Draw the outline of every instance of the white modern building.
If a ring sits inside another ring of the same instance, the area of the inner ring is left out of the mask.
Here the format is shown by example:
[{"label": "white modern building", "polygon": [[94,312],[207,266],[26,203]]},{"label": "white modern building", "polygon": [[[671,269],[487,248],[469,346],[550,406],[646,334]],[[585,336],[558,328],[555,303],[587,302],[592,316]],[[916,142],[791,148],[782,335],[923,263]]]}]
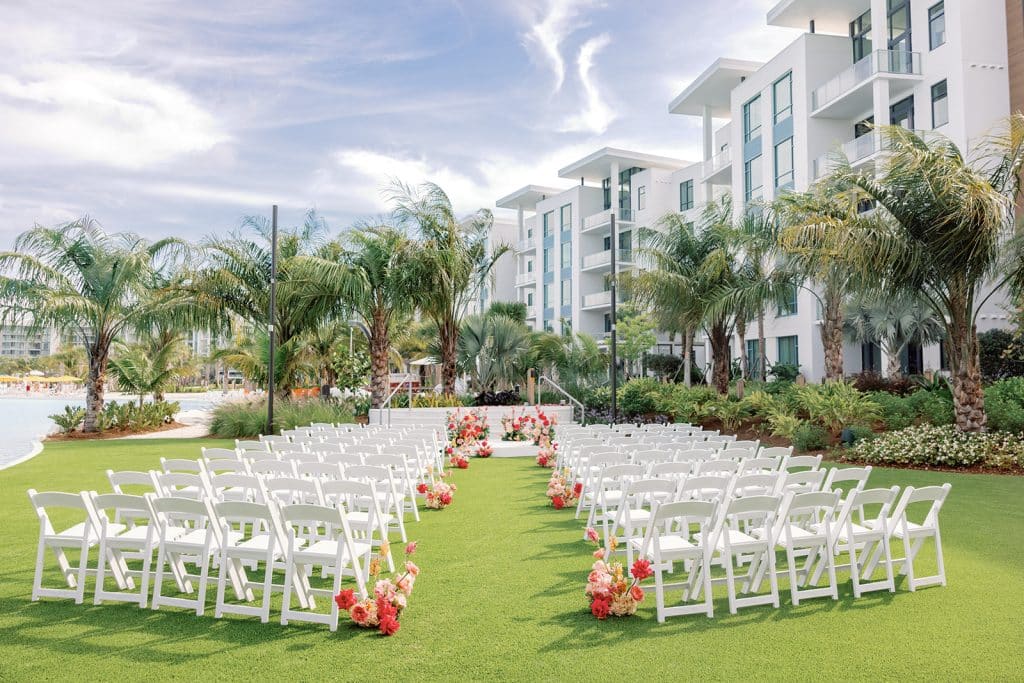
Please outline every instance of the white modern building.
[{"label": "white modern building", "polygon": [[12,358],[28,358],[48,356],[58,351],[60,344],[60,336],[55,328],[34,329],[26,325],[8,325],[0,327],[0,356]]},{"label": "white modern building", "polygon": [[517,264],[515,252],[518,232],[518,227],[514,220],[496,216],[489,232],[485,239],[487,255],[492,256],[500,247],[508,247],[510,251],[499,257],[492,268],[490,275],[479,289],[475,298],[468,304],[466,314],[484,313],[492,302],[517,302],[515,281]]},{"label": "white modern building", "polygon": [[[738,216],[752,200],[770,200],[786,190],[804,190],[827,173],[835,153],[841,149],[856,167],[874,164],[885,151],[873,126],[889,124],[944,133],[966,151],[1010,113],[1007,3],[1002,0],[783,0],[768,12],[768,25],[807,30],[766,63],[720,57],[668,104],[672,114],[701,118],[703,162],[697,163],[605,148],[561,169],[558,175],[577,184],[567,189],[527,186],[496,202],[499,209],[515,209],[520,248],[515,281],[519,300],[527,303],[533,328],[559,330],[564,324],[602,338],[610,328],[610,295],[607,288],[611,251],[610,214],[618,215],[618,268],[632,269],[637,230],[653,226],[668,211],[679,211],[694,221],[706,201],[730,192]],[[769,363],[795,363],[809,380],[819,381],[825,374],[817,299],[810,291],[797,291],[791,303],[768,313],[765,353]],[[875,345],[848,345],[845,351],[846,373],[885,369],[887,360]],[[903,362],[910,373],[945,367],[940,346],[909,349]],[[981,317],[979,331],[1008,324],[1002,302],[991,301]],[[744,340],[752,363],[760,355],[756,337]],[[660,345],[658,351],[679,353],[679,343]],[[698,365],[706,361],[698,347]],[[738,338],[732,355],[739,356]]]}]

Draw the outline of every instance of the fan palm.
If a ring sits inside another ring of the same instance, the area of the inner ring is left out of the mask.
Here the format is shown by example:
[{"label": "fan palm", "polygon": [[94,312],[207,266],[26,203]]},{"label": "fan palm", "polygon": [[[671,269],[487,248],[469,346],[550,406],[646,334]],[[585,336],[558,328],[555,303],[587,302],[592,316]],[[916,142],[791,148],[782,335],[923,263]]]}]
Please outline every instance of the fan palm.
[{"label": "fan palm", "polygon": [[929,307],[917,297],[901,295],[893,299],[883,300],[861,296],[849,302],[846,307],[844,327],[845,336],[855,343],[876,343],[887,354],[888,362],[887,373],[889,377],[897,377],[901,374],[900,355],[908,343],[923,345],[938,342],[943,336],[942,322]]},{"label": "fan palm", "polygon": [[161,282],[160,272],[169,269],[186,248],[181,241],[169,238],[150,243],[131,233],[106,233],[99,224],[87,216],[56,228],[37,226],[21,234],[16,240],[13,250],[0,252],[0,272],[10,273],[0,277],[0,311],[3,322],[20,322],[34,327],[53,326],[72,335],[84,345],[88,361],[86,388],[86,413],[82,431],[95,432],[97,415],[103,410],[105,384],[112,346],[116,338],[139,324],[155,305],[150,294]]},{"label": "fan palm", "polygon": [[524,324],[503,314],[489,315],[469,315],[462,321],[458,343],[458,369],[469,376],[475,391],[486,391],[506,388],[518,379],[522,358],[530,349],[530,331]]},{"label": "fan palm", "polygon": [[1006,133],[983,140],[970,162],[950,140],[936,133],[923,137],[899,127],[885,127],[881,130],[889,152],[880,172],[858,171],[843,163],[836,170],[830,184],[849,190],[874,203],[876,210],[858,221],[833,220],[825,216],[787,228],[783,242],[806,255],[807,261],[829,267],[834,263],[866,281],[875,292],[920,295],[943,323],[952,377],[956,425],[963,431],[983,431],[986,420],[975,322],[983,303],[1009,283],[1024,281],[1024,263],[1020,245],[1007,239],[1012,232],[1013,208],[1019,192],[1019,176],[1024,157],[1024,115],[1017,114],[1010,118]]},{"label": "fan palm", "polygon": [[400,224],[415,230],[419,239],[416,258],[411,270],[418,284],[414,292],[414,298],[421,311],[436,324],[441,354],[443,392],[447,394],[454,393],[457,363],[457,350],[460,322],[470,301],[475,297],[491,271],[496,260],[509,250],[508,245],[494,245],[488,251],[487,242],[494,215],[488,210],[482,208],[463,221],[458,221],[448,195],[436,184],[426,183],[415,189],[396,182],[387,194],[394,207],[393,215]]}]

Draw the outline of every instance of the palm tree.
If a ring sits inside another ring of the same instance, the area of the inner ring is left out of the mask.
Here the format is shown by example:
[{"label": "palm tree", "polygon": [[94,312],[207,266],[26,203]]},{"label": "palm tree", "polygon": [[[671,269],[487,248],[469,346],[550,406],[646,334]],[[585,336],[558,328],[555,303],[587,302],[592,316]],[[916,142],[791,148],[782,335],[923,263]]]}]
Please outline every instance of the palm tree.
[{"label": "palm tree", "polygon": [[544,374],[552,375],[571,395],[607,383],[610,358],[594,337],[584,332],[558,334],[553,332],[537,331],[532,333],[528,351],[523,360],[524,366],[519,374],[525,374],[526,367],[534,368]]},{"label": "palm tree", "polygon": [[110,371],[117,383],[120,391],[138,395],[140,408],[146,394],[152,394],[154,401],[163,400],[164,391],[178,377],[187,372],[189,366],[184,361],[184,346],[180,336],[155,336],[140,343],[129,345],[117,342],[117,353],[109,362]]},{"label": "palm tree", "polygon": [[[246,217],[239,230],[225,238],[209,237],[202,246],[206,260],[204,265],[167,288],[169,301],[188,304],[196,311],[216,320],[218,329],[227,330],[233,315],[255,329],[266,331],[269,309],[271,258],[271,225],[265,217]],[[326,226],[314,211],[308,211],[302,226],[279,231],[277,292],[275,311],[275,344],[297,359],[302,344],[298,339],[317,326],[325,316],[325,310],[336,305],[336,301],[326,296],[315,287],[317,283],[302,270],[304,259],[323,248],[326,240]],[[300,377],[293,373],[287,372],[277,378],[279,395],[288,396]],[[267,351],[257,352],[251,357],[269,359]],[[266,378],[266,369],[249,376]],[[294,361],[287,365],[295,370],[299,367]],[[220,358],[233,355],[226,350]]]},{"label": "palm tree", "polygon": [[416,280],[413,265],[415,255],[413,245],[404,232],[391,226],[372,226],[350,231],[346,243],[337,243],[317,256],[304,259],[301,266],[301,275],[312,295],[334,305],[333,310],[326,311],[337,316],[351,314],[359,321],[367,336],[371,361],[371,404],[374,409],[382,407],[389,391],[389,358],[392,348],[392,333],[397,323],[407,318],[412,313],[414,292],[422,284]]},{"label": "palm tree", "polygon": [[[236,339],[232,345],[220,348],[212,354],[212,360],[221,361],[228,367],[238,370],[250,381],[259,386],[267,386],[270,351],[269,337],[265,329],[256,328]],[[318,367],[310,360],[312,356],[305,335],[297,335],[279,343],[275,343],[274,356],[276,385],[289,387],[282,395],[288,396],[292,388],[304,380],[315,376]]]},{"label": "palm tree", "polygon": [[887,375],[891,378],[897,378],[901,375],[900,354],[909,342],[921,345],[939,342],[943,335],[943,325],[932,310],[918,297],[899,295],[894,299],[882,300],[861,296],[849,302],[846,307],[844,329],[847,339],[857,343],[877,343],[886,354],[888,359]]},{"label": "palm tree", "polygon": [[471,315],[462,320],[458,344],[458,370],[469,376],[475,391],[487,391],[506,388],[512,384],[520,377],[521,361],[530,348],[530,330],[522,323],[505,315],[496,314],[492,315]]},{"label": "palm tree", "polygon": [[413,269],[418,285],[414,292],[415,301],[424,314],[436,324],[441,353],[443,392],[452,395],[455,389],[459,327],[468,303],[474,298],[498,259],[509,250],[508,245],[493,245],[488,251],[487,242],[494,217],[489,210],[481,209],[462,221],[458,221],[448,195],[436,184],[426,183],[415,189],[396,182],[387,194],[394,207],[393,215],[399,224],[415,230],[420,240]]},{"label": "palm tree", "polygon": [[104,389],[113,341],[127,331],[137,326],[155,305],[150,294],[161,282],[161,272],[173,266],[176,258],[185,252],[185,245],[179,240],[168,238],[151,243],[131,233],[106,233],[98,223],[86,216],[76,221],[53,228],[37,226],[21,234],[11,251],[0,252],[0,271],[13,274],[0,277],[0,309],[3,322],[16,321],[36,327],[54,326],[76,338],[85,348],[88,360],[86,407],[83,432],[96,432],[96,417],[103,409]]},{"label": "palm tree", "polygon": [[1019,175],[1024,159],[1024,114],[1013,115],[1005,133],[987,138],[979,146],[970,162],[950,140],[935,133],[923,137],[899,127],[883,127],[882,132],[888,151],[884,164],[876,171],[858,171],[843,163],[836,170],[831,184],[854,192],[873,203],[875,210],[858,221],[815,220],[789,228],[783,240],[793,248],[807,254],[807,261],[828,267],[836,263],[863,279],[877,292],[920,295],[943,324],[952,376],[956,425],[963,431],[982,431],[986,422],[976,327],[977,316],[985,301],[1011,283],[1024,282],[1024,250],[1019,243],[1008,240],[1013,228],[1013,207],[1019,193]]}]

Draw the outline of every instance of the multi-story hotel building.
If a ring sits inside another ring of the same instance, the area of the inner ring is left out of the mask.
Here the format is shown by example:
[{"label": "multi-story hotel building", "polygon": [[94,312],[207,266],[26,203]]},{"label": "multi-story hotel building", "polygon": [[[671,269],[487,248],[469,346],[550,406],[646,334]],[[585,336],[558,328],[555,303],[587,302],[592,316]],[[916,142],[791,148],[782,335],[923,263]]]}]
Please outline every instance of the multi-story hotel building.
[{"label": "multi-story hotel building", "polygon": [[[670,113],[701,118],[703,162],[696,164],[605,148],[560,170],[560,176],[580,183],[565,191],[529,186],[497,202],[498,207],[518,210],[520,240],[534,240],[521,249],[517,280],[521,299],[531,305],[536,328],[556,329],[561,321],[600,337],[610,325],[608,292],[604,291],[611,247],[607,216],[618,211],[620,267],[632,268],[631,254],[637,227],[652,227],[667,210],[698,213],[702,202],[729,192],[738,216],[752,200],[770,200],[786,190],[805,190],[828,172],[838,149],[856,166],[869,167],[886,152],[874,126],[891,124],[943,133],[966,151],[1011,113],[1011,60],[1018,92],[1024,79],[1021,63],[1024,50],[1021,3],[1001,0],[782,0],[768,12],[767,24],[807,30],[765,64],[721,57],[668,104]],[[797,363],[807,378],[819,381],[825,373],[817,300],[812,291],[798,290],[788,304],[768,312],[766,344],[768,362]],[[876,346],[849,344],[844,352],[847,373],[884,369],[887,361]],[[929,348],[908,347],[902,364],[912,373],[945,366],[940,344]],[[1007,324],[1002,302],[991,301],[980,315],[979,331]],[[745,340],[750,359],[759,357],[758,340]],[[739,355],[739,340],[734,340],[734,357]]]}]

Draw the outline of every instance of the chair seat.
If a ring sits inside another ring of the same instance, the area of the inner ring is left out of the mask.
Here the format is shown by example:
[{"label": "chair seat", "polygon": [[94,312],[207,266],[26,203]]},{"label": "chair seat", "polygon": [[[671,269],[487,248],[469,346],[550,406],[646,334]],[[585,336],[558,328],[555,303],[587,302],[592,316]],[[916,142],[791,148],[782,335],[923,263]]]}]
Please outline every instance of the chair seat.
[{"label": "chair seat", "polygon": [[749,547],[764,547],[767,541],[737,530],[731,529],[725,529],[716,541],[716,550],[724,550],[727,539],[732,550],[743,549]]},{"label": "chair seat", "polygon": [[[662,560],[669,560],[699,555],[700,550],[700,546],[688,540],[676,535],[662,535],[658,539],[660,553]],[[629,544],[637,551],[642,550],[643,543],[643,539],[630,539]],[[653,561],[654,557],[653,551],[645,555]]]},{"label": "chair seat", "polygon": [[[87,523],[81,522],[55,534],[48,534],[45,538],[47,543],[54,544],[64,544],[71,542],[80,543],[85,535]],[[90,542],[94,542],[99,538],[94,530],[90,530],[89,537]],[[110,525],[113,526],[119,526],[122,530],[125,525]]]},{"label": "chair seat", "polygon": [[[294,551],[294,561],[298,564],[304,564],[315,563],[320,564],[333,562],[336,558],[338,553],[339,541],[331,540],[320,540],[311,544],[307,549]],[[366,543],[353,541],[353,547],[356,555],[360,556],[372,550],[371,546]],[[342,561],[351,561],[347,549],[342,548]]]},{"label": "chair seat", "polygon": [[[115,548],[127,546],[130,547],[141,547],[146,539],[148,528],[145,524],[126,529],[124,525],[116,524],[108,524],[107,530],[106,541],[107,545]],[[121,527],[121,531],[117,532],[115,527]]]},{"label": "chair seat", "polygon": [[[183,534],[175,538],[166,545],[177,550],[184,548],[201,550],[206,544],[209,536],[211,532],[210,529],[196,529],[192,530],[188,530]],[[227,540],[229,545],[234,545],[242,538],[242,534],[237,531],[230,531]],[[210,539],[210,548],[217,547],[216,539]]]},{"label": "chair seat", "polygon": [[[369,525],[370,517],[370,513],[366,511],[351,511],[347,515],[350,526],[363,528]],[[394,520],[393,514],[383,514],[376,518],[379,524],[388,525]]]}]

